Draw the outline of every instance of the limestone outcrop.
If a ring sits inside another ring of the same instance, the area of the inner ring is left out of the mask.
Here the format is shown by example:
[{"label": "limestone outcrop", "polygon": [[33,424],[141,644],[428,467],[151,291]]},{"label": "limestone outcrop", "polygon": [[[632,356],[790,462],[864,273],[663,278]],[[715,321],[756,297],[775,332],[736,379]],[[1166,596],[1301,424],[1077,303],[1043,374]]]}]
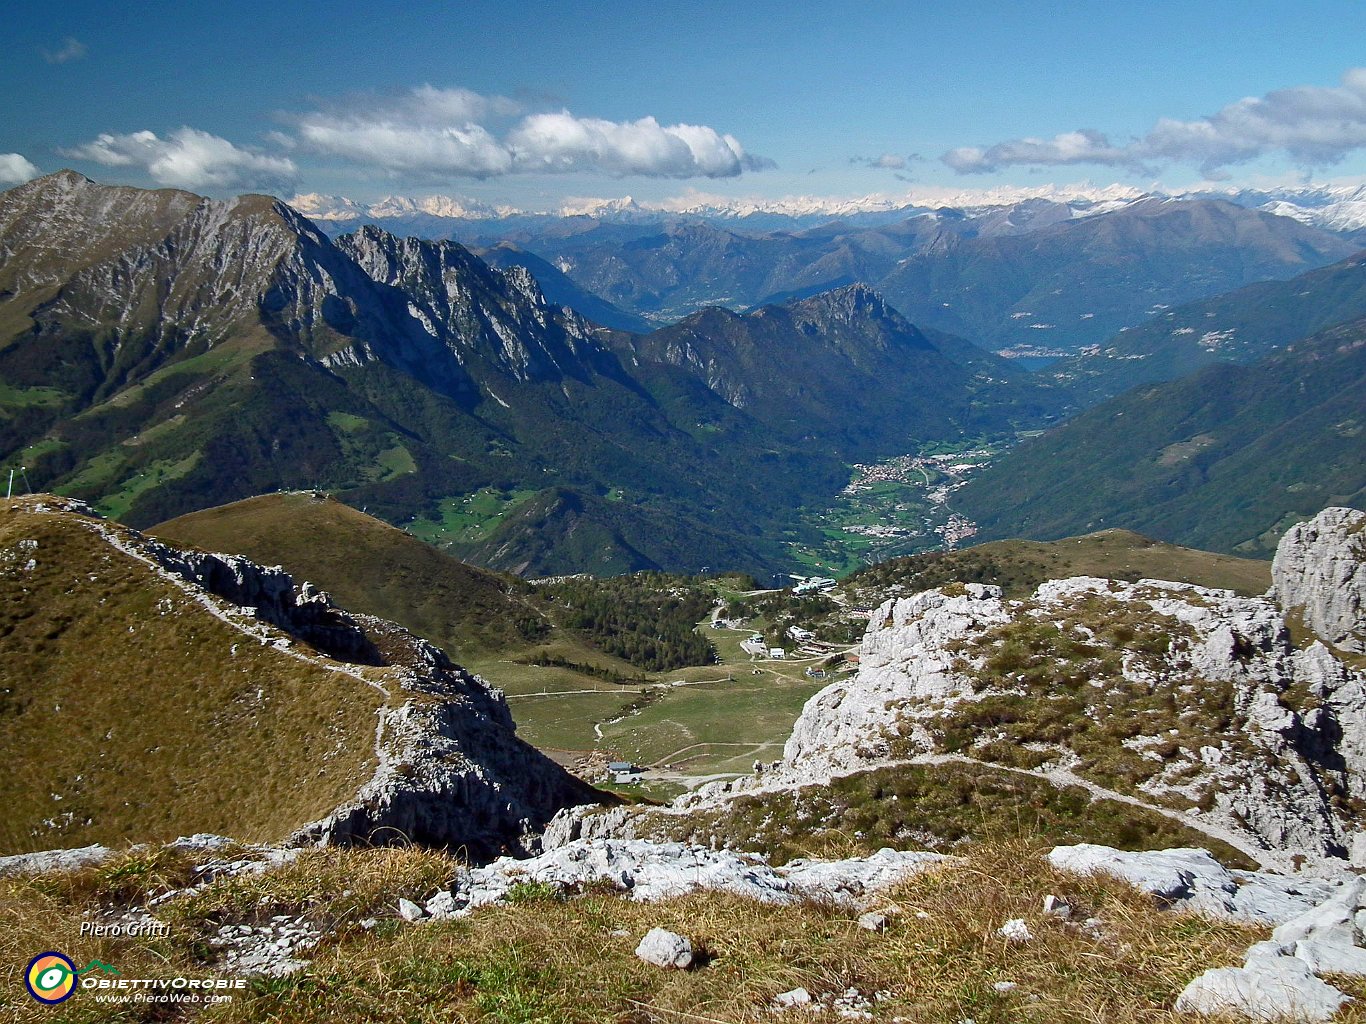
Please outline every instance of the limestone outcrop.
[{"label": "limestone outcrop", "polygon": [[1284,610],[1301,615],[1305,624],[1326,642],[1351,653],[1366,653],[1366,511],[1332,506],[1310,520],[1292,527],[1279,543],[1273,563],[1273,592]]},{"label": "limestone outcrop", "polygon": [[539,834],[561,809],[598,800],[600,795],[515,735],[515,726],[503,693],[448,660],[444,652],[396,625],[366,616],[356,616],[369,635],[381,635],[385,651],[403,650],[402,703],[381,709],[375,744],[379,762],[372,779],[346,804],[295,834],[294,843],[365,843],[404,839],[426,844],[457,846],[481,860],[508,853],[524,855],[539,848]]},{"label": "limestone outcrop", "polygon": [[1298,645],[1281,606],[1298,608],[1322,638],[1347,651],[1360,627],[1359,579],[1365,586],[1363,512],[1331,509],[1286,535],[1277,558],[1277,596],[1245,598],[1226,591],[1154,580],[1129,583],[1086,577],[1047,581],[1026,600],[1007,601],[995,586],[957,584],[887,601],[873,613],[859,652],[859,671],[812,696],[794,726],[781,763],[758,778],[706,787],[681,802],[695,805],[759,790],[821,784],[833,777],[900,761],[981,763],[1089,788],[1095,795],[1145,804],[1286,870],[1306,861],[1331,873],[1366,852],[1366,674],[1319,641]]},{"label": "limestone outcrop", "polygon": [[941,854],[883,849],[872,855],[841,860],[796,860],[775,868],[758,855],[673,842],[639,840],[580,839],[530,859],[502,858],[484,867],[470,869],[425,902],[425,912],[436,919],[464,916],[479,907],[502,900],[516,885],[537,884],[568,891],[603,882],[641,902],[663,900],[702,890],[722,891],[768,903],[789,904],[812,898],[861,909],[873,895],[926,870],[953,863],[955,859]]}]

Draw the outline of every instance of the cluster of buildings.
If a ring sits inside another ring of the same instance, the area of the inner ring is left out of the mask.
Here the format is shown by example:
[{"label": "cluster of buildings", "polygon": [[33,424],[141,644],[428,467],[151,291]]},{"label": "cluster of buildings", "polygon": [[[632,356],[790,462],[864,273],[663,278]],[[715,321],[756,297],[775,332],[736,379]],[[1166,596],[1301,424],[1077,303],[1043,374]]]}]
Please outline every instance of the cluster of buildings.
[{"label": "cluster of buildings", "polygon": [[823,592],[835,587],[837,582],[834,578],[818,577],[812,577],[806,578],[793,576],[793,579],[797,581],[793,588],[793,595],[800,595]]}]

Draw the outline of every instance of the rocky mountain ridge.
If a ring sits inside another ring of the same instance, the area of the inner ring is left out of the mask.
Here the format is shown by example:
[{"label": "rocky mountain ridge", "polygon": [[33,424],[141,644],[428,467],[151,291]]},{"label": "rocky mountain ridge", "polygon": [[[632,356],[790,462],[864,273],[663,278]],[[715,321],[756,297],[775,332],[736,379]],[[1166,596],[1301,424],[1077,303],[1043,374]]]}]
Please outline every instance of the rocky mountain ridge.
[{"label": "rocky mountain ridge", "polygon": [[629,313],[667,324],[713,304],[744,311],[862,281],[876,288],[917,325],[958,333],[990,349],[1020,354],[1067,351],[1102,342],[1175,305],[1266,279],[1284,279],[1348,256],[1358,247],[1349,237],[1236,195],[1209,193],[1176,198],[1135,192],[1123,198],[1003,197],[998,204],[904,208],[872,218],[834,213],[820,220],[793,221],[757,213],[740,219],[699,212],[568,217],[519,217],[476,221],[425,216],[390,218],[374,214],[323,223],[340,232],[367,221],[428,238],[455,238],[472,245],[516,244],[582,289]]},{"label": "rocky mountain ridge", "polygon": [[[857,303],[840,319],[828,299],[765,315],[764,344],[801,352],[778,369],[751,358],[711,373],[658,356],[645,337],[606,329],[547,299],[525,266],[496,270],[456,243],[401,239],[370,226],[333,242],[297,212],[267,196],[217,202],[178,192],[110,189],[65,171],[0,195],[0,382],[0,453],[25,467],[36,486],[72,494],[137,527],[258,493],[326,487],[396,523],[424,516],[440,521],[481,487],[535,494],[529,517],[509,514],[454,553],[535,574],[727,565],[755,571],[779,564],[782,535],[814,492],[834,494],[847,482],[846,457],[898,455],[926,438],[1027,428],[1066,402],[1058,389],[1019,381],[963,340],[922,336],[914,386],[926,396],[911,417],[882,415],[903,398],[904,382],[864,371],[848,390],[872,393],[873,444],[852,428],[826,439],[790,429],[792,395],[808,410],[829,406],[830,374],[852,364],[827,335],[876,341],[889,314],[882,301]],[[742,409],[727,400],[746,374],[771,398]],[[586,547],[573,539],[575,527],[541,529],[565,508],[595,536]]]},{"label": "rocky mountain ridge", "polygon": [[[4,512],[3,583],[16,605],[4,625],[13,649],[0,674],[5,698],[0,743],[10,764],[27,765],[34,746],[50,746],[53,726],[66,730],[48,765],[60,805],[80,808],[87,819],[58,822],[57,835],[114,837],[139,827],[136,821],[119,824],[121,802],[101,796],[110,781],[116,794],[164,762],[154,754],[165,745],[195,761],[194,771],[176,770],[175,785],[190,801],[145,812],[162,825],[141,825],[145,839],[170,822],[187,832],[218,822],[222,790],[267,774],[274,801],[266,826],[243,803],[230,811],[277,841],[346,843],[409,840],[464,847],[477,857],[524,849],[551,816],[565,806],[594,799],[594,793],[518,738],[503,694],[453,663],[441,650],[390,622],[337,609],[326,595],[275,567],[260,567],[246,558],[177,549],[98,518],[81,504],[47,496],[13,501]],[[72,659],[100,636],[109,662],[98,674],[47,655],[40,670],[27,672],[26,622],[41,617],[34,602],[59,602],[50,586],[76,574],[95,594],[59,614]],[[46,795],[29,792],[30,768],[21,768],[11,778],[12,827],[24,824],[28,846],[55,828],[27,819],[27,808]],[[43,706],[46,688],[77,688],[88,714],[64,724],[51,722]],[[120,698],[125,680],[144,679],[143,699],[125,705]],[[175,731],[156,722],[163,709],[183,708]],[[123,747],[147,746],[136,766],[124,761]],[[309,714],[295,708],[294,677],[299,676]],[[109,596],[97,601],[99,577],[108,577]],[[191,667],[179,665],[186,647],[197,651]],[[321,805],[327,813],[311,822],[306,815]],[[311,779],[332,779],[315,795]],[[145,604],[144,618],[123,618]],[[133,634],[125,649],[118,636]]]}]

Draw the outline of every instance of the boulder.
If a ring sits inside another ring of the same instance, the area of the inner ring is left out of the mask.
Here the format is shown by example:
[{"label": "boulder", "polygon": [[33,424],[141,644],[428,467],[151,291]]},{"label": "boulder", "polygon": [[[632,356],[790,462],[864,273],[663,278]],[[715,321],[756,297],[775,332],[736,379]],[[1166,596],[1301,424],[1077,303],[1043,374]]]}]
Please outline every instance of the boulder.
[{"label": "boulder", "polygon": [[660,927],[654,927],[646,934],[635,950],[635,955],[643,961],[663,968],[686,969],[693,965],[694,959],[693,946],[688,938]]}]

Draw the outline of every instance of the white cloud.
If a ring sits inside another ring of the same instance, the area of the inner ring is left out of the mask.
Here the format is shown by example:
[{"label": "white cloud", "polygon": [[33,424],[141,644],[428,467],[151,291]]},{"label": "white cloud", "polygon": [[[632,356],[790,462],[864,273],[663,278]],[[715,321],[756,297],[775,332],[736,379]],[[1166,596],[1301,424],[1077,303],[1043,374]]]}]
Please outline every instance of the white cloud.
[{"label": "white cloud", "polygon": [[19,184],[39,176],[40,172],[34,164],[18,153],[0,153],[0,185],[10,185]]},{"label": "white cloud", "polygon": [[1086,129],[1059,134],[1051,139],[1025,138],[1005,141],[986,148],[962,147],[950,151],[941,158],[951,168],[961,173],[993,171],[1006,166],[1022,164],[1035,165],[1054,165],[1080,163],[1092,163],[1112,165],[1132,165],[1140,163],[1128,149],[1112,146],[1107,137],[1099,132]]},{"label": "white cloud", "polygon": [[313,151],[391,173],[485,178],[514,173],[559,173],[581,171],[661,177],[731,177],[769,164],[748,154],[738,140],[707,126],[683,124],[663,126],[653,116],[625,122],[576,117],[568,111],[525,114],[521,105],[505,97],[480,95],[465,89],[439,89],[425,84],[395,99],[353,99],[346,104],[294,117],[301,142]]},{"label": "white cloud", "polygon": [[61,151],[65,155],[113,167],[137,167],[146,171],[154,181],[162,185],[191,189],[210,188],[274,187],[293,181],[297,176],[297,168],[292,160],[243,149],[225,139],[185,126],[163,138],[148,130],[119,135],[105,133],[79,147]]},{"label": "white cloud", "polygon": [[491,117],[510,117],[521,113],[521,105],[512,99],[500,96],[485,96],[463,88],[441,89],[425,84],[413,89],[394,106],[395,110],[416,121],[447,122],[481,121]]},{"label": "white cloud", "polygon": [[82,59],[87,55],[88,49],[85,44],[73,37],[68,36],[64,38],[62,47],[55,51],[42,50],[44,60],[51,64],[63,64],[73,61]]},{"label": "white cloud", "polygon": [[553,114],[534,114],[521,121],[505,139],[517,170],[557,172],[593,169],[616,175],[635,174],[662,177],[734,177],[751,165],[741,144],[733,136],[720,134],[710,127],[682,124],[665,127],[649,116],[629,123],[576,117],[566,111]]},{"label": "white cloud", "polygon": [[959,173],[992,171],[1015,165],[1054,165],[1086,163],[1138,167],[1157,162],[1195,164],[1210,177],[1221,177],[1223,168],[1271,154],[1285,153],[1303,167],[1333,165],[1354,150],[1366,147],[1366,67],[1348,70],[1338,87],[1299,86],[1239,100],[1206,117],[1186,122],[1163,117],[1143,137],[1123,145],[1113,145],[1104,134],[1090,129],[1064,133],[1049,139],[1024,138],[1005,141],[985,148],[963,147],[946,152],[940,159]]},{"label": "white cloud", "polygon": [[389,171],[425,174],[449,174],[482,178],[508,173],[512,168],[512,155],[483,127],[472,123],[459,127],[440,128],[389,122],[372,122],[356,119],[319,118],[300,123],[300,138],[314,151]]}]

